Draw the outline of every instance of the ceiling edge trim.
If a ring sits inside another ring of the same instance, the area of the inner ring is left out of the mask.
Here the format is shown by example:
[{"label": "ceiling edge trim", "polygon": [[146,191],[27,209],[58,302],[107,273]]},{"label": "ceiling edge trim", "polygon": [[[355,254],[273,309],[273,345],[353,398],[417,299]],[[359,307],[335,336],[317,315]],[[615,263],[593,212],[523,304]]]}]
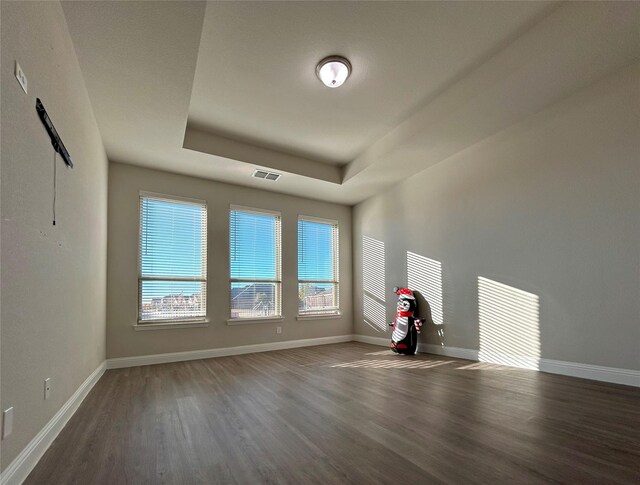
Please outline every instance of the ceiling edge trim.
[{"label": "ceiling edge trim", "polygon": [[332,165],[261,147],[241,142],[205,131],[196,129],[187,125],[184,137],[183,148],[259,166],[295,174],[337,184],[342,184],[342,167]]}]

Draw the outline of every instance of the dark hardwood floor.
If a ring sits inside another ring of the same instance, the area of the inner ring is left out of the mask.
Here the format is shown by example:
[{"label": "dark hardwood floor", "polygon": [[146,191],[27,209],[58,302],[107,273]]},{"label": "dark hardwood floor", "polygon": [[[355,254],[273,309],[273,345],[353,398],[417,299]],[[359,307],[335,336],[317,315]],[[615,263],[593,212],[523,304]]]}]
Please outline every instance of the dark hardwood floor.
[{"label": "dark hardwood floor", "polygon": [[640,389],[430,355],[403,357],[377,347],[356,342],[247,355],[107,371],[25,482],[29,484],[114,484],[317,483],[321,484],[416,483],[486,484],[573,483],[640,483]]}]

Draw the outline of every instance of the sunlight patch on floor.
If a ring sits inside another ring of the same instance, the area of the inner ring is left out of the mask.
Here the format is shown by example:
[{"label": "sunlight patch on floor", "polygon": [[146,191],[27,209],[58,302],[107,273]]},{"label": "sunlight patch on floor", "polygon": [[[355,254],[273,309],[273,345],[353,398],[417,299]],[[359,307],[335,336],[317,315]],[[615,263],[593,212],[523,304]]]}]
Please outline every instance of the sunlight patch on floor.
[{"label": "sunlight patch on floor", "polygon": [[385,355],[389,356],[393,356],[394,355],[392,351],[389,349],[385,350],[382,350],[382,351],[366,353],[365,355],[370,356]]},{"label": "sunlight patch on floor", "polygon": [[513,367],[485,362],[478,362],[471,364],[462,366],[457,368],[457,370],[513,370]]},{"label": "sunlight patch on floor", "polygon": [[331,365],[332,368],[377,368],[400,369],[425,369],[437,367],[452,363],[452,361],[427,361],[403,360],[400,358],[392,360],[362,360]]}]

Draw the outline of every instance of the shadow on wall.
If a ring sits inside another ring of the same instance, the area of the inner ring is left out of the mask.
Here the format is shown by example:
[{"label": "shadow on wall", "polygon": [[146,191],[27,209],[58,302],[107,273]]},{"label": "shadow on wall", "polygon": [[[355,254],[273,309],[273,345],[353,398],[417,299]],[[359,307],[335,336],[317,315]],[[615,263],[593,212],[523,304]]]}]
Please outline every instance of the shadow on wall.
[{"label": "shadow on wall", "polygon": [[480,361],[538,370],[540,357],[539,300],[537,295],[482,277],[478,277],[479,329],[479,357]]},{"label": "shadow on wall", "polygon": [[385,296],[385,246],[383,242],[363,235],[362,240],[363,250],[363,312],[364,322],[378,332],[386,332],[388,325],[386,319]]},{"label": "shadow on wall", "polygon": [[417,317],[426,319],[426,327],[427,339],[429,339],[434,329],[439,344],[444,347],[444,320],[443,299],[442,266],[440,262],[420,255],[412,252],[407,251],[406,259],[407,269],[407,279],[408,287],[413,290],[416,297],[418,312]]}]

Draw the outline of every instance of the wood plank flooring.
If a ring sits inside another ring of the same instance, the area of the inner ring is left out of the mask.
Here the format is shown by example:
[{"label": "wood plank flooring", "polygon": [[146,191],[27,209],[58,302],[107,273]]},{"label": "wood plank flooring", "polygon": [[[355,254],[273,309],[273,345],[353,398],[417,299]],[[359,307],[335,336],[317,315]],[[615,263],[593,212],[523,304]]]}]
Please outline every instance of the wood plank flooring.
[{"label": "wood plank flooring", "polygon": [[303,484],[421,484],[640,483],[640,389],[424,354],[415,357],[397,356],[379,347],[354,342],[349,343],[107,371],[25,482],[29,484],[249,484],[272,483]]}]

